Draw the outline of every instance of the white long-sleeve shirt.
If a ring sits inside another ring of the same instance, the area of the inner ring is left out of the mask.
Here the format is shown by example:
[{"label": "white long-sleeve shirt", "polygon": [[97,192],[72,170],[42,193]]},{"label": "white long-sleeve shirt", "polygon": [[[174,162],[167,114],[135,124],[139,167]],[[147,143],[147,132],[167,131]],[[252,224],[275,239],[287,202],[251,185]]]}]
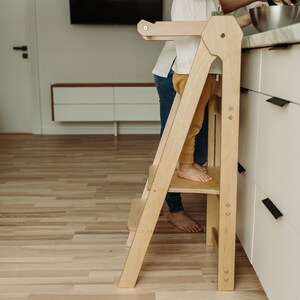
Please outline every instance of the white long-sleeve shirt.
[{"label": "white long-sleeve shirt", "polygon": [[[173,0],[172,8],[171,13],[171,17],[172,21],[208,21],[211,16],[216,13],[220,12],[221,8],[217,1],[209,0]],[[179,74],[189,74],[201,39],[200,37],[190,36],[183,37],[175,37],[175,43],[176,53],[177,57],[173,67],[174,71]],[[221,63],[220,59],[216,59],[211,66],[210,73],[214,73],[218,74],[221,73]]]},{"label": "white long-sleeve shirt", "polygon": [[152,72],[152,73],[161,77],[167,78],[172,65],[176,57],[176,53],[174,41],[167,41],[164,46],[159,56],[155,66]]}]

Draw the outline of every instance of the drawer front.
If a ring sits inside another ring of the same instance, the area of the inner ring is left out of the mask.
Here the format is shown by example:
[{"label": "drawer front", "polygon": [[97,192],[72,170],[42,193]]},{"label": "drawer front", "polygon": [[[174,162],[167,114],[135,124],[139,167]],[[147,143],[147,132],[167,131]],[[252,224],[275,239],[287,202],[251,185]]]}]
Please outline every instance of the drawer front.
[{"label": "drawer front", "polygon": [[113,99],[114,95],[112,87],[53,87],[53,98],[54,104],[95,104],[99,103],[100,104],[113,103]]},{"label": "drawer front", "polygon": [[74,121],[72,122],[81,121],[114,121],[114,105],[103,105],[54,105],[54,121],[69,122]]},{"label": "drawer front", "polygon": [[123,104],[125,105],[120,104],[116,104],[115,107],[115,120],[118,121],[160,121],[159,106],[158,104],[143,104],[139,105],[133,104]]},{"label": "drawer front", "polygon": [[272,300],[293,299],[298,300],[300,288],[300,240],[299,233],[287,222],[284,216],[276,220],[262,202],[268,196],[262,192],[258,187],[256,193],[255,223],[254,230],[253,255],[253,266],[269,299]]},{"label": "drawer front", "polygon": [[300,45],[294,45],[288,48],[274,48],[274,50],[269,50],[273,48],[263,49],[262,52],[262,58],[261,81],[261,92],[269,95],[274,96],[300,104],[299,87],[299,77],[300,61],[299,57],[300,51]]},{"label": "drawer front", "polygon": [[250,50],[242,53],[242,58],[241,79],[241,85],[242,87],[250,89],[254,91],[260,91],[260,78],[261,56],[261,49],[253,49],[255,50]]},{"label": "drawer front", "polygon": [[115,90],[115,103],[120,104],[142,104],[159,103],[158,95],[155,87],[116,87]]},{"label": "drawer front", "polygon": [[300,105],[290,103],[282,107],[270,103],[263,100],[260,106],[258,142],[257,167],[257,183],[279,207],[287,220],[300,232],[300,185],[299,181],[300,167]]},{"label": "drawer front", "polygon": [[248,177],[254,178],[255,174],[256,164],[257,148],[258,128],[259,106],[261,100],[265,96],[255,92],[249,91],[245,93],[242,93],[240,99],[240,116],[239,139],[239,153],[238,160],[241,165],[246,171]]}]

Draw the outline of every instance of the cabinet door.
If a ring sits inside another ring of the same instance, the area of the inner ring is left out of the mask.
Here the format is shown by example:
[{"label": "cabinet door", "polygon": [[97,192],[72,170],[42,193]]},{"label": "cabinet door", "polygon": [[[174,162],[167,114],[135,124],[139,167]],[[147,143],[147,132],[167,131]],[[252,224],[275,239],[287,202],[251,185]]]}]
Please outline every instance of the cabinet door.
[{"label": "cabinet door", "polygon": [[253,231],[254,217],[255,195],[255,185],[254,181],[250,178],[246,172],[238,175],[237,203],[237,235],[247,255],[250,262],[252,263],[253,245]]},{"label": "cabinet door", "polygon": [[282,107],[278,106],[263,100],[260,106],[259,123],[258,144],[257,167],[257,183],[273,200],[283,213],[288,222],[297,229],[300,235],[300,184],[299,180],[300,168],[300,105],[290,103]]},{"label": "cabinet door", "polygon": [[116,104],[115,107],[115,120],[118,121],[160,121],[159,105],[151,104]]},{"label": "cabinet door", "polygon": [[155,87],[115,87],[115,121],[160,121],[159,104],[158,95]]},{"label": "cabinet door", "polygon": [[113,99],[114,95],[113,91],[113,87],[85,87],[79,86],[77,87],[53,87],[53,100],[54,104],[78,104],[82,105],[93,104],[113,104]]},{"label": "cabinet door", "polygon": [[269,95],[274,96],[281,98],[300,104],[299,89],[299,77],[300,61],[299,57],[300,51],[300,45],[296,44],[286,48],[282,47],[278,47],[268,48],[262,50],[262,57],[261,80],[261,92]]},{"label": "cabinet door", "polygon": [[106,121],[114,121],[114,106],[108,104],[96,105],[90,104],[92,105],[79,105],[73,104],[75,105],[54,105],[54,115],[55,121],[68,122],[81,122],[86,121],[84,122]]},{"label": "cabinet door", "polygon": [[253,233],[254,211],[254,196],[257,149],[258,125],[259,106],[261,95],[255,92],[250,91],[241,94],[240,103],[240,117],[239,140],[239,159],[240,166],[244,168],[244,171],[239,169],[237,201],[237,234],[242,245],[250,261],[252,261],[252,245]]},{"label": "cabinet door", "polygon": [[247,50],[242,53],[242,58],[241,63],[242,61],[241,76],[241,86],[245,88],[247,88],[254,91],[260,91],[260,79],[261,57],[261,49],[255,49],[253,50]]},{"label": "cabinet door", "polygon": [[239,138],[239,154],[238,158],[239,162],[243,167],[246,171],[249,176],[253,178],[255,174],[256,163],[257,149],[258,123],[260,99],[265,97],[253,91],[249,91],[241,94],[240,101],[240,115]]},{"label": "cabinet door", "polygon": [[270,212],[261,201],[269,197],[257,187],[256,192],[255,224],[254,231],[253,254],[253,266],[267,295],[269,300],[281,300],[285,299],[294,300],[298,300],[300,289],[300,239],[299,234],[287,221],[284,215],[276,220]]},{"label": "cabinet door", "polygon": [[118,104],[158,104],[159,100],[157,92],[155,87],[115,87],[115,103]]}]

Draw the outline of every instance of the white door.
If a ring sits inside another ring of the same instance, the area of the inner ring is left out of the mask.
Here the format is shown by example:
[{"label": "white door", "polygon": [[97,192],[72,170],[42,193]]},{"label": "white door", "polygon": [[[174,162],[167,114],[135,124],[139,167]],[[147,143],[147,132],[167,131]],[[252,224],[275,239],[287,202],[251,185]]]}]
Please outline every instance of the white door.
[{"label": "white door", "polygon": [[[28,4],[27,0],[0,0],[0,133],[32,133],[32,86],[30,66],[30,52],[18,50],[13,50],[13,47],[28,46],[29,39],[28,34]],[[28,52],[29,60],[21,57]]]}]

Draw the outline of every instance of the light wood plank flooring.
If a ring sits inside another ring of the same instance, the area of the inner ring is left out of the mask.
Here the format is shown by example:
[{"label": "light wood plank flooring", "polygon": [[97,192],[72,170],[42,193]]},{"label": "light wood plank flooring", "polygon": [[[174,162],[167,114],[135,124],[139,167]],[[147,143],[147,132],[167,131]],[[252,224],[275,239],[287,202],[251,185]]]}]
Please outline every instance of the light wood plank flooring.
[{"label": "light wood plank flooring", "polygon": [[[213,300],[218,299],[229,300],[267,299],[257,278],[239,243],[237,244],[236,267],[236,292],[216,292],[217,264],[213,249],[205,246],[205,234],[188,234],[179,232],[168,223],[165,216],[161,216],[143,265],[136,288],[132,289],[117,289],[117,283],[123,267],[128,249],[124,247],[127,237],[126,223],[131,199],[141,195],[147,176],[148,168],[152,161],[158,142],[158,136],[44,136],[22,135],[0,135],[0,300],[143,300]],[[205,223],[205,196],[185,194],[184,201],[187,212],[204,226]]]}]

